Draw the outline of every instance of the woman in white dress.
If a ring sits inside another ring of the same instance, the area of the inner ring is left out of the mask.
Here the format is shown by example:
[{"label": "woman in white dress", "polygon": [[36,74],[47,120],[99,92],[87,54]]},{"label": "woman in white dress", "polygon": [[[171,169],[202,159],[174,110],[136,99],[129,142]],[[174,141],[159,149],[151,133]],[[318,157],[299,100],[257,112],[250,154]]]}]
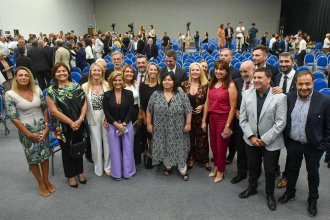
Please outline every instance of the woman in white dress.
[{"label": "woman in white dress", "polygon": [[[105,117],[103,110],[103,93],[109,90],[108,83],[104,79],[105,71],[101,65],[97,63],[93,63],[90,69],[88,81],[81,86],[86,94],[88,106],[87,117],[88,125],[90,133],[90,137],[92,149],[92,157],[94,161],[94,171],[97,176],[102,176],[104,171],[110,177],[110,155],[106,129],[108,128],[108,124],[104,123]],[[102,126],[105,125],[106,127]]]},{"label": "woman in white dress", "polygon": [[[31,170],[39,185],[39,191],[42,196],[46,197],[57,190],[48,179],[49,169],[49,158],[51,154],[48,141],[49,125],[48,110],[40,88],[34,84],[34,79],[30,70],[24,67],[19,67],[16,72],[13,82],[12,90],[5,93],[5,101],[8,114],[12,122],[18,129],[20,142],[22,143],[27,161],[30,166]],[[41,171],[39,165],[40,163]]]}]

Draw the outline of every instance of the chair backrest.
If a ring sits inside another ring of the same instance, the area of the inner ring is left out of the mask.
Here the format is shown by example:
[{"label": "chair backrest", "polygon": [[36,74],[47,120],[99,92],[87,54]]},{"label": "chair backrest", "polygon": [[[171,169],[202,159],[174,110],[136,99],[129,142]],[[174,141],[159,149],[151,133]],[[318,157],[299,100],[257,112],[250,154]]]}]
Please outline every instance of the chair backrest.
[{"label": "chair backrest", "polygon": [[81,79],[81,75],[77,72],[72,72],[71,75],[72,80],[76,82],[77,83],[79,83]]},{"label": "chair backrest", "polygon": [[324,88],[319,91],[319,92],[323,94],[328,95],[330,96],[330,88]]},{"label": "chair backrest", "polygon": [[236,69],[240,69],[241,63],[242,62],[238,62],[234,64],[234,66]]},{"label": "chair backrest", "polygon": [[324,56],[320,56],[317,60],[317,66],[322,66],[323,67],[327,66],[327,58]]},{"label": "chair backrest", "polygon": [[319,91],[322,89],[327,88],[328,88],[328,84],[327,84],[326,80],[322,79],[317,79],[315,80],[314,81],[314,90]]},{"label": "chair backrest", "polygon": [[77,73],[81,74],[81,69],[78,67],[72,67],[70,70],[70,72],[79,72]]},{"label": "chair backrest", "polygon": [[313,72],[313,76],[314,80],[317,79],[325,79],[325,77],[323,73],[319,72]]},{"label": "chair backrest", "polygon": [[267,58],[267,63],[270,65],[274,66],[276,62],[277,61],[271,58],[269,58],[268,60]]},{"label": "chair backrest", "polygon": [[297,71],[300,72],[305,71],[309,71],[309,68],[305,66],[302,66],[298,67]]},{"label": "chair backrest", "polygon": [[304,59],[304,63],[306,64],[310,63],[314,63],[315,61],[315,59],[314,54],[310,53],[306,54],[306,55]]},{"label": "chair backrest", "polygon": [[90,66],[88,66],[83,69],[83,73],[86,74],[89,72],[90,68]]}]

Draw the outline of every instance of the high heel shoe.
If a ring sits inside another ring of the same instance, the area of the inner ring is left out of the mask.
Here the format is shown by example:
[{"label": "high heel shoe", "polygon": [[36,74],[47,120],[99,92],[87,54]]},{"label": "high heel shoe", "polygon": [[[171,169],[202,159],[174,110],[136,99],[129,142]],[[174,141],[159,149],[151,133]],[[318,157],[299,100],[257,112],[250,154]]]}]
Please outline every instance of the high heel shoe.
[{"label": "high heel shoe", "polygon": [[210,164],[206,163],[205,162],[204,167],[205,169],[210,172],[211,170],[211,168]]},{"label": "high heel shoe", "polygon": [[209,177],[215,177],[217,174],[217,170],[213,170],[215,171],[210,172]]},{"label": "high heel shoe", "polygon": [[80,175],[78,175],[78,179],[81,184],[86,184],[87,182],[87,181],[86,177],[82,174],[81,174],[83,178],[83,179],[82,181]]},{"label": "high heel shoe", "polygon": [[76,181],[75,180],[75,184],[71,184],[69,179],[69,186],[73,188],[78,188],[78,185]]},{"label": "high heel shoe", "polygon": [[221,182],[224,178],[224,175],[223,173],[220,177],[216,176],[214,180],[214,184],[215,183]]}]

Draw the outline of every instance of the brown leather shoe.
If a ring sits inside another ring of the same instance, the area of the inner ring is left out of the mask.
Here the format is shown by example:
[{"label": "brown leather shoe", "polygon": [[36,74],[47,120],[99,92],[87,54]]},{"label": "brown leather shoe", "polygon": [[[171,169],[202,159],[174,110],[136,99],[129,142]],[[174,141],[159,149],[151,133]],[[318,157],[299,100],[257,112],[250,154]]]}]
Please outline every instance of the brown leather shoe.
[{"label": "brown leather shoe", "polygon": [[279,189],[285,188],[287,185],[288,179],[286,178],[282,178],[277,182],[276,187]]}]

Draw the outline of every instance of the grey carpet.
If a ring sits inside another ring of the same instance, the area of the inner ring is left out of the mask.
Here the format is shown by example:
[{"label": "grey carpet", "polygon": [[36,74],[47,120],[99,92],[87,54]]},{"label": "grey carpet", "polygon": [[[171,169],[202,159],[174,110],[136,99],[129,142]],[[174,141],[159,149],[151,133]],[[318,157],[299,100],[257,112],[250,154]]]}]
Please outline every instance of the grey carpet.
[{"label": "grey carpet", "polygon": [[[139,166],[136,177],[129,180],[116,181],[106,176],[98,177],[93,173],[93,165],[84,160],[85,171],[88,181],[86,185],[79,184],[79,189],[68,187],[67,180],[64,178],[60,152],[56,153],[55,164],[55,176],[50,178],[58,190],[48,198],[42,198],[38,193],[37,184],[28,168],[18,137],[17,132],[9,122],[11,134],[5,138],[3,126],[0,126],[0,219],[31,219],[35,220],[42,219],[150,219],[154,220],[177,219],[256,219],[309,219],[306,213],[306,201],[308,194],[308,190],[305,165],[303,165],[297,187],[296,200],[284,205],[278,206],[275,212],[269,211],[266,204],[264,185],[264,174],[259,181],[258,194],[247,199],[240,199],[237,195],[247,187],[247,179],[236,185],[230,184],[230,179],[235,175],[236,167],[236,161],[227,167],[224,181],[216,184],[208,177],[208,173],[204,168],[196,166],[189,172],[191,181],[185,182],[179,177],[177,171],[168,177],[163,176],[161,168],[156,167],[149,171]],[[318,202],[318,219],[329,219],[330,213],[329,203],[330,199],[329,177],[330,169],[326,168],[322,158],[320,170],[321,179],[320,188],[320,198]],[[284,191],[276,189],[275,194],[276,198],[282,195]],[[281,167],[284,167],[285,150],[281,157]]]}]

